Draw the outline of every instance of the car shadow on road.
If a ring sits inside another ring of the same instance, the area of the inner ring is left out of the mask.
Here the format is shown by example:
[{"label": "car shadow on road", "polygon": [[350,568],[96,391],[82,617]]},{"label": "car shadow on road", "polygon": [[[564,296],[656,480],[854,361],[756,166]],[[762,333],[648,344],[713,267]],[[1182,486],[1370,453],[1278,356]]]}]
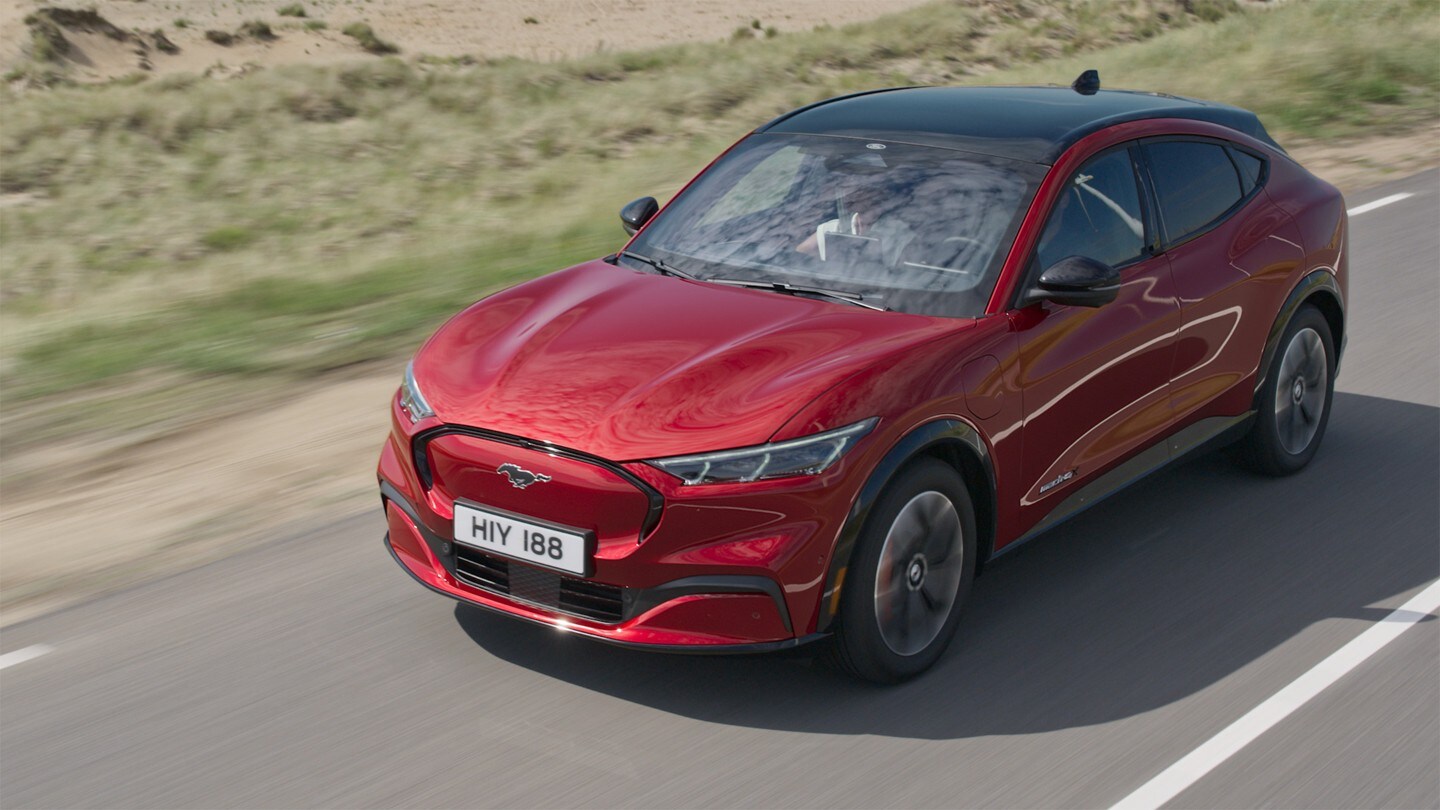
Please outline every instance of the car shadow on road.
[{"label": "car shadow on road", "polygon": [[1338,392],[1325,445],[1311,467],[1293,478],[1266,479],[1243,472],[1217,452],[1167,470],[998,560],[980,577],[954,643],[931,673],[890,689],[855,683],[831,667],[796,656],[705,657],[655,654],[619,649],[512,621],[466,605],[456,606],[456,622],[478,645],[499,658],[542,675],[639,704],[709,722],[794,731],[937,739],[1041,732],[1108,722],[1155,709],[1207,688],[1316,623],[1337,620],[1375,621],[1389,612],[1374,605],[1435,579],[1440,570],[1435,472],[1440,466],[1440,410],[1435,407]]}]

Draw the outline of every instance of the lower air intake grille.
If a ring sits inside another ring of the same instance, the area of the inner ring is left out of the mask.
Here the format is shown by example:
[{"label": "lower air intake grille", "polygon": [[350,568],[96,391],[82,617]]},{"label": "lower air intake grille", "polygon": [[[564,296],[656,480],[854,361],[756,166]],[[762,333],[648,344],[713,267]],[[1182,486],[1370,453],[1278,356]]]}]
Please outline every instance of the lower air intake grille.
[{"label": "lower air intake grille", "polygon": [[623,617],[623,590],[615,586],[567,577],[554,572],[491,556],[456,542],[455,575],[461,581],[478,588],[512,597],[538,606],[605,623],[619,623]]},{"label": "lower air intake grille", "polygon": [[458,578],[477,587],[505,594],[509,594],[509,567],[507,562],[473,551],[460,544],[455,544],[457,550],[455,572]]}]

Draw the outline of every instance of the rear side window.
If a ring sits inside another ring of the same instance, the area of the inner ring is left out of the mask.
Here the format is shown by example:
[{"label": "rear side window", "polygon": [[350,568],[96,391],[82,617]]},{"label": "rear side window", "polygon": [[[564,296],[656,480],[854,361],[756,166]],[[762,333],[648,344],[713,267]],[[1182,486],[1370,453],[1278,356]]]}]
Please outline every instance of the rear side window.
[{"label": "rear side window", "polygon": [[1128,149],[1121,148],[1091,159],[1068,181],[1052,212],[1038,244],[1037,255],[1042,270],[1069,256],[1085,256],[1116,267],[1141,257],[1145,247],[1144,220],[1134,169]]},{"label": "rear side window", "polygon": [[1239,170],[1244,194],[1248,195],[1260,181],[1264,166],[1264,162],[1259,158],[1249,153],[1231,148],[1230,153],[1236,165]]},{"label": "rear side window", "polygon": [[1178,242],[1212,224],[1241,200],[1244,195],[1237,170],[1223,146],[1204,142],[1164,141],[1144,145],[1167,238],[1170,243]]}]

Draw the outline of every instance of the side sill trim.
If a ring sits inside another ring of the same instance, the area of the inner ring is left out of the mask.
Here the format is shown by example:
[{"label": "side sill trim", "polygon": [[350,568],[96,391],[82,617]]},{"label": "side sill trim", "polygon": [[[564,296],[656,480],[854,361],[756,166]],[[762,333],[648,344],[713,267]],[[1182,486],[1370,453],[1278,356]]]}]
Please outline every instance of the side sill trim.
[{"label": "side sill trim", "polygon": [[1026,533],[995,552],[994,558],[1004,554],[1085,511],[1162,468],[1190,456],[1200,450],[1228,443],[1240,437],[1248,430],[1255,415],[1254,410],[1235,417],[1212,417],[1203,419],[1148,447],[1068,496]]}]

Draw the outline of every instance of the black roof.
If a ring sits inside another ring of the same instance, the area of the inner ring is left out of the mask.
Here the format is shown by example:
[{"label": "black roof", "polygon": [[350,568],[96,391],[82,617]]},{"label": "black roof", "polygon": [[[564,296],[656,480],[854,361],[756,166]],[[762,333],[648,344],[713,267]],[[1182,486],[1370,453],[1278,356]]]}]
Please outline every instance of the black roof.
[{"label": "black roof", "polygon": [[1089,96],[1064,87],[910,87],[865,92],[831,99],[792,111],[759,128],[757,132],[798,133],[874,138],[950,148],[1051,165],[1067,148],[1088,134],[1125,121],[1166,117],[1202,120],[1231,128],[1279,148],[1253,113],[1233,106],[1161,94],[1106,89]]}]

